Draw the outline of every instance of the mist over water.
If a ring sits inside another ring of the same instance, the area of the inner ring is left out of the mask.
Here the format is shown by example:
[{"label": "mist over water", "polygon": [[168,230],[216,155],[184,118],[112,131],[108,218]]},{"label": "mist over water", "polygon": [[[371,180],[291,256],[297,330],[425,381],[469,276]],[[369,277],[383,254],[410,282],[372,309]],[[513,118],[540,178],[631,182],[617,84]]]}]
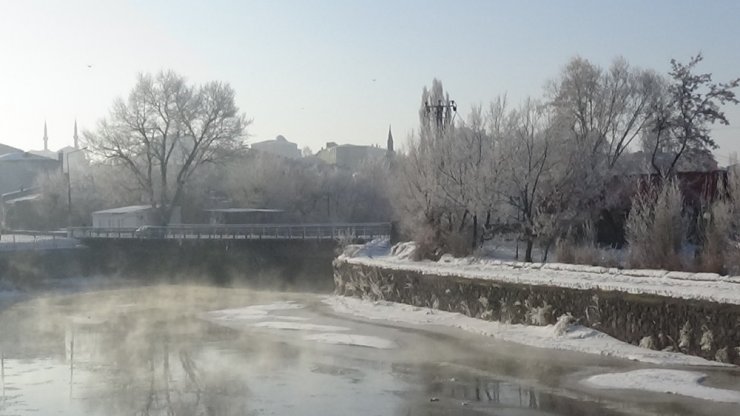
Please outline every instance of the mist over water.
[{"label": "mist over water", "polygon": [[498,343],[491,339],[439,328],[413,329],[378,323],[368,323],[333,314],[321,301],[321,295],[299,292],[287,293],[259,291],[248,288],[228,288],[202,284],[144,284],[140,281],[110,279],[107,284],[95,279],[75,288],[73,278],[58,290],[35,294],[0,306],[0,350],[2,354],[2,394],[0,414],[123,415],[212,415],[310,414],[323,415],[533,414],[615,414],[626,413],[661,414],[666,408],[677,414],[697,414],[729,408],[711,405],[699,408],[695,401],[679,399],[664,403],[630,397],[636,403],[624,408],[620,398],[597,398],[577,387],[577,372],[626,368],[626,363],[575,354],[562,354]]}]

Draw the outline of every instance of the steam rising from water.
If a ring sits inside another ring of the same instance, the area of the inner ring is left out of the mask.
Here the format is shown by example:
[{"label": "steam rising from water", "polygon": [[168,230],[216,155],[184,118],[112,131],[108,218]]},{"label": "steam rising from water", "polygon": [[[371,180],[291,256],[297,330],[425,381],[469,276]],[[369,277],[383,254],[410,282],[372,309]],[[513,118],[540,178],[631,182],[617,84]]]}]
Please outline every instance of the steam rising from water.
[{"label": "steam rising from water", "polygon": [[[577,410],[584,414],[612,414],[601,401],[580,401],[558,386],[567,365],[548,354],[536,355],[533,350],[480,344],[485,337],[445,334],[363,323],[333,315],[317,296],[183,285],[132,287],[131,282],[123,282],[124,288],[111,287],[82,293],[52,293],[21,297],[13,304],[6,302],[0,312],[0,345],[4,400],[0,400],[0,414],[36,413],[121,415],[140,414],[177,414],[244,415],[263,411],[278,414],[367,414],[369,409],[378,414],[471,414],[519,409],[523,414]],[[520,382],[519,378],[555,382],[557,395]],[[686,414],[712,410],[716,415],[728,409],[708,406],[685,407]],[[642,406],[641,413],[660,414]],[[431,396],[441,399],[431,403]]]}]

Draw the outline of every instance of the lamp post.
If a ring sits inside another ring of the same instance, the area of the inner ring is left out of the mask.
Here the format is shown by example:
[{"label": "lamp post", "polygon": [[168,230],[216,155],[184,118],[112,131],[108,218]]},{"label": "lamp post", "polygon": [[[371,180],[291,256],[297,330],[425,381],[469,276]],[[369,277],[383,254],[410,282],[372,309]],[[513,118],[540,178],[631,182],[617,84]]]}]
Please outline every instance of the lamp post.
[{"label": "lamp post", "polygon": [[69,229],[71,225],[72,217],[72,202],[71,181],[71,177],[70,173],[71,171],[69,161],[69,155],[72,154],[83,151],[87,149],[87,147],[83,147],[85,148],[78,149],[65,153],[66,164],[67,170],[66,174],[67,184],[68,209],[67,218],[67,228]]}]

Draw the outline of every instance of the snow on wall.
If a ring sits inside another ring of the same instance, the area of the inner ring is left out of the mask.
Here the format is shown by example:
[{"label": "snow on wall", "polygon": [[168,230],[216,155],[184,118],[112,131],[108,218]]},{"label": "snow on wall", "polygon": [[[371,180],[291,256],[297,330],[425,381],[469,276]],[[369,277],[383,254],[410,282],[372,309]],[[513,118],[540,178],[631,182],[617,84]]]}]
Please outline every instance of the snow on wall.
[{"label": "snow on wall", "polygon": [[456,259],[445,255],[437,262],[413,262],[408,259],[411,249],[407,243],[381,251],[382,244],[374,243],[367,247],[352,249],[334,261],[335,293],[378,300],[386,300],[454,312],[488,320],[536,325],[554,324],[558,316],[568,313],[579,323],[606,333],[620,340],[660,350],[678,351],[718,361],[740,364],[740,285],[737,279],[708,274],[693,274],[647,270],[619,270],[575,265],[508,263],[470,258]]},{"label": "snow on wall", "polygon": [[693,273],[656,270],[622,269],[555,263],[536,263],[514,262],[469,257],[457,259],[445,254],[438,262],[428,261],[411,261],[410,257],[414,247],[413,243],[401,243],[391,248],[386,240],[377,240],[364,247],[353,246],[336,260],[353,264],[361,264],[379,266],[392,269],[434,274],[441,276],[454,276],[508,283],[537,285],[586,290],[614,291],[632,294],[648,294],[685,299],[703,300],[721,303],[740,305],[740,276],[722,276],[712,273]]}]

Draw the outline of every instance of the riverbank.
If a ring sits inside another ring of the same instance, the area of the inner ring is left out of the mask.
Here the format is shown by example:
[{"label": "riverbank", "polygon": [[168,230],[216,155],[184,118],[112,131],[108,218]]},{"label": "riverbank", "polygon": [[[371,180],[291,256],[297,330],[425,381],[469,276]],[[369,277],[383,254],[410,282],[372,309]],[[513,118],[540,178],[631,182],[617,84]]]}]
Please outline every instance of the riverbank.
[{"label": "riverbank", "polygon": [[[622,270],[558,264],[529,264],[472,258],[456,259],[444,255],[438,262],[413,262],[409,258],[413,245],[406,243],[391,248],[383,241],[360,247],[352,247],[334,261],[335,293],[378,301],[400,302],[432,311],[438,310],[452,312],[485,321],[497,321],[503,324],[546,326],[574,324],[569,326],[570,336],[579,339],[603,339],[604,335],[620,341],[630,347],[619,353],[601,343],[572,345],[563,348],[635,359],[641,350],[646,358],[654,355],[682,353],[724,363],[739,364],[740,334],[736,327],[740,314],[740,282],[737,278],[706,274],[694,274],[647,270]],[[493,331],[501,336],[511,335],[511,331]]]}]

